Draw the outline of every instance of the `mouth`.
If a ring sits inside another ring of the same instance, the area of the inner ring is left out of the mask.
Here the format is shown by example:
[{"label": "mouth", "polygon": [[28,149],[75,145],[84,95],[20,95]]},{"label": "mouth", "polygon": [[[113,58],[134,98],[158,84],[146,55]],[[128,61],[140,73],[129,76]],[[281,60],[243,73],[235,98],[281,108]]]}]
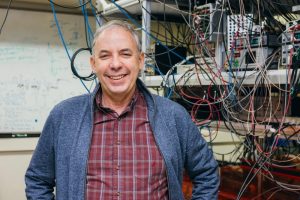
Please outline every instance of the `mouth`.
[{"label": "mouth", "polygon": [[121,74],[123,75],[119,75],[111,76],[107,75],[107,77],[113,80],[119,80],[125,77],[127,75],[125,74]]}]

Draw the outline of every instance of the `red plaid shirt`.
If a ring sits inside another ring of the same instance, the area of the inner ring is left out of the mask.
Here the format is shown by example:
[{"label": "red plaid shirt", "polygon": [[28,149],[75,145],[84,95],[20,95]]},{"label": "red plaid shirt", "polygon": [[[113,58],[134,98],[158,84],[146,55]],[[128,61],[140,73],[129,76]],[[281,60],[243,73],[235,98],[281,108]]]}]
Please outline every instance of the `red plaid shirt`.
[{"label": "red plaid shirt", "polygon": [[96,102],[97,108],[94,114],[94,126],[89,155],[87,176],[86,199],[89,200],[111,199],[146,200],[163,200],[168,199],[166,170],[164,162],[155,141],[148,118],[146,103],[142,94],[137,89],[132,100],[121,116],[109,108],[104,108],[101,104],[101,91],[96,96]]}]

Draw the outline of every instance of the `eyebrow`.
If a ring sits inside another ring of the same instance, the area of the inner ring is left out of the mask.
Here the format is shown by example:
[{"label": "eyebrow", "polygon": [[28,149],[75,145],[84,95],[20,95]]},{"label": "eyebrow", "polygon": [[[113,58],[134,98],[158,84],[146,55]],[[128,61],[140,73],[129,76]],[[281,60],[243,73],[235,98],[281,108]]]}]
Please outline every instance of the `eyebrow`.
[{"label": "eyebrow", "polygon": [[109,51],[107,50],[101,50],[100,49],[99,54],[104,53],[109,53]]},{"label": "eyebrow", "polygon": [[121,49],[120,52],[132,52],[134,51],[128,48],[124,48],[126,49]]},{"label": "eyebrow", "polygon": [[[125,48],[123,49],[122,49],[118,52],[125,53],[123,52],[128,52],[133,53],[133,50],[129,48]],[[105,50],[100,50],[98,54],[99,55],[103,54],[107,54],[111,52],[108,50],[103,49]]]}]

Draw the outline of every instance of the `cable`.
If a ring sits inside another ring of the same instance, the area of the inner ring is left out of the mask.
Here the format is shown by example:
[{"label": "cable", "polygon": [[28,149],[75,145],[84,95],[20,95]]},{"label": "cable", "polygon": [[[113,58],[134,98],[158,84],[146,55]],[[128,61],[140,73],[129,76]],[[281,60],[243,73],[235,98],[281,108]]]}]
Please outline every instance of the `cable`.
[{"label": "cable", "polygon": [[[278,36],[285,30],[283,21],[275,17],[279,15],[285,20],[294,18],[288,9],[292,5],[289,0],[285,5],[279,5],[279,1],[258,1],[220,0],[216,2],[216,6],[213,11],[198,13],[191,8],[192,2],[187,0],[189,11],[181,11],[178,5],[179,1],[168,4],[166,0],[154,0],[161,4],[162,16],[162,21],[158,21],[155,29],[145,33],[151,38],[153,43],[171,45],[175,47],[184,46],[188,48],[189,56],[194,57],[194,61],[188,66],[182,65],[188,69],[180,74],[175,74],[175,69],[179,69],[179,65],[170,66],[170,69],[164,77],[161,73],[162,79],[161,86],[164,90],[164,95],[181,104],[187,109],[195,123],[201,128],[207,129],[207,134],[202,134],[209,139],[210,144],[217,137],[220,127],[229,131],[233,141],[235,136],[241,139],[241,144],[235,145],[233,150],[227,153],[214,152],[214,154],[231,156],[231,163],[239,164],[245,159],[253,171],[262,171],[263,176],[277,184],[277,188],[268,193],[276,194],[277,190],[297,190],[296,186],[279,181],[273,174],[271,166],[278,166],[282,167],[298,165],[287,162],[292,161],[291,156],[299,157],[300,153],[295,146],[299,144],[300,139],[298,125],[287,123],[287,119],[291,98],[298,94],[300,78],[298,66],[286,66],[286,82],[273,82],[274,78],[269,76],[275,62],[280,67],[281,44],[270,47],[261,42],[256,46],[252,45],[253,39],[258,38],[264,41],[264,36],[270,33]],[[230,50],[225,36],[220,38],[226,28],[222,20],[226,15],[233,25],[238,27],[232,42],[241,42],[240,46],[234,44]],[[117,1],[111,1],[136,27],[142,27],[129,12],[119,6]],[[221,61],[227,65],[222,66],[216,61],[215,48],[223,45],[225,58]],[[255,178],[255,174],[248,174],[237,198],[241,198],[251,181]],[[181,24],[168,22],[168,14],[169,8],[176,10]],[[213,22],[207,19],[209,15],[220,14],[219,20]],[[150,66],[160,74],[155,60],[153,65],[146,63]],[[151,15],[151,19],[157,19],[155,14],[149,13],[141,4],[141,8]],[[166,48],[162,54],[172,53],[172,48]],[[240,15],[242,20],[235,20],[232,15]],[[218,40],[209,40],[216,32]],[[287,160],[277,158],[278,154],[282,156]],[[200,22],[196,24],[197,16],[198,14]],[[254,25],[261,28],[254,30]],[[213,30],[208,32],[207,26]],[[250,16],[246,13],[254,13]],[[173,58],[169,54],[169,60]]]},{"label": "cable", "polygon": [[90,54],[92,54],[92,52],[91,48],[81,48],[77,50],[73,55],[71,59],[71,69],[74,75],[80,79],[81,80],[87,81],[91,81],[95,79],[96,77],[97,76],[93,73],[91,73],[91,74],[87,76],[83,76],[79,75],[74,65],[74,61],[75,61],[77,55],[83,51],[89,51]]},{"label": "cable", "polygon": [[88,2],[89,4],[91,0],[89,0],[77,6],[67,6],[55,3],[53,0],[48,0],[49,3],[50,1],[50,3],[55,5],[59,7],[70,9],[75,9],[80,8],[88,4]]},{"label": "cable", "polygon": [[[62,43],[64,47],[68,57],[71,62],[71,57],[66,44],[62,33],[59,24],[56,14],[55,7],[54,9],[54,4],[51,2],[50,2],[54,18],[58,31],[58,34]],[[80,78],[81,85],[82,84],[88,93],[90,93],[90,91],[87,87]]]},{"label": "cable", "polygon": [[[84,6],[81,7],[82,12],[84,17],[84,21],[85,33],[86,44],[88,48],[91,48],[92,46],[93,35],[94,35],[91,29],[89,22],[87,13],[85,4]],[[81,3],[81,0],[80,1]]]},{"label": "cable", "polygon": [[13,0],[10,0],[6,10],[6,13],[3,21],[0,29],[0,36],[2,32],[2,30],[7,19],[10,8],[12,1]]}]

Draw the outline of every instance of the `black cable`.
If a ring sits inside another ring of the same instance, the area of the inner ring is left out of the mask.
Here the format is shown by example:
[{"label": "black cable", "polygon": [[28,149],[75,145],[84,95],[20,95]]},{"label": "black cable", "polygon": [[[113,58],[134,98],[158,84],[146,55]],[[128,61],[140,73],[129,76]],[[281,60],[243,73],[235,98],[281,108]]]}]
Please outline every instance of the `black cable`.
[{"label": "black cable", "polygon": [[[181,95],[179,90],[179,92],[178,92],[175,90],[173,90],[180,98],[182,100],[188,105],[195,105],[204,106],[208,106],[208,104],[200,103],[202,104],[197,104],[192,101],[194,100],[189,100],[188,101],[189,97],[184,97],[184,95]],[[213,111],[212,115],[215,116],[217,115],[214,115],[214,113],[217,113],[225,111],[225,108],[219,107],[219,108],[216,106],[221,105],[220,102],[216,102],[218,103],[215,103],[216,107]],[[195,96],[193,97],[197,97],[198,96],[191,91],[190,89],[189,91],[187,86],[186,90],[193,95]],[[206,111],[204,110],[200,112],[206,113],[208,113],[211,111]],[[189,79],[193,76],[192,75],[188,77],[184,80],[189,81],[187,80],[186,79]],[[182,84],[185,85],[185,84],[186,83]]]},{"label": "black cable", "polygon": [[89,0],[85,2],[83,0],[84,3],[81,4],[77,6],[67,6],[55,3],[53,0],[49,0],[47,1],[59,7],[70,9],[75,9],[79,8],[88,4],[91,0]]},{"label": "black cable", "polygon": [[92,54],[92,52],[91,48],[81,48],[77,50],[73,55],[71,59],[71,69],[74,75],[80,79],[86,81],[91,81],[95,79],[96,77],[97,76],[93,73],[92,73],[88,76],[80,76],[77,71],[74,65],[74,62],[76,57],[80,52],[85,51],[89,51],[90,54]]},{"label": "black cable", "polygon": [[[165,36],[165,39],[164,41],[167,45],[168,43],[168,39],[170,39],[172,44],[173,39],[174,40],[178,43],[183,44],[185,44],[184,41],[180,41],[179,38],[175,37],[171,30],[168,30],[171,28],[167,27],[166,21],[166,17],[164,13],[164,24],[155,16],[150,12],[142,5],[141,7],[146,13],[151,15],[151,19],[157,20],[156,21],[158,24],[158,28],[157,32],[156,32],[152,30],[151,31],[152,33],[156,33],[157,34],[156,38],[158,38],[158,35],[162,37]],[[162,26],[164,28],[165,32],[165,34],[164,35],[160,33],[159,32],[159,27]],[[170,34],[171,38],[167,38],[167,33]],[[160,41],[162,41],[161,39]]]},{"label": "black cable", "polygon": [[2,30],[7,19],[7,18],[10,8],[12,1],[13,0],[10,0],[8,5],[7,8],[4,20],[3,20],[0,30],[0,36],[2,32]]},{"label": "black cable", "polygon": [[88,35],[89,35],[88,29],[88,25],[87,20],[89,19],[86,19],[87,14],[86,16],[86,9],[85,11],[86,6],[84,6],[82,11],[84,16],[84,25],[85,35],[85,39],[87,47],[91,48],[91,44],[90,44]]},{"label": "black cable", "polygon": [[[206,38],[200,41],[194,43],[190,43],[188,44],[185,42],[180,40],[179,38],[175,37],[171,30],[167,26],[167,25],[163,25],[167,23],[164,22],[164,24],[163,23],[159,21],[157,17],[156,17],[145,8],[146,7],[141,6],[141,8],[147,12],[147,13],[151,15],[151,18],[155,19],[157,21],[158,25],[161,25],[167,33],[165,33],[165,35],[163,35],[157,32],[152,31],[150,32],[156,33],[156,34],[161,36],[166,36],[166,34],[169,33],[171,37],[170,39],[173,40],[175,40],[177,43],[188,46],[194,45],[198,45],[202,44],[206,42],[210,36],[212,36],[217,29],[217,26],[214,25],[213,27],[213,31],[209,34],[206,35]],[[187,30],[190,31],[189,34],[195,34],[195,30],[193,28],[192,32],[190,29]],[[165,42],[167,45],[168,41],[167,38],[165,37]],[[209,14],[211,14],[217,11],[214,11]],[[185,37],[183,36],[183,38],[187,38]],[[124,7],[123,9],[125,10]],[[130,14],[128,11],[127,12]],[[156,38],[158,38],[157,36]],[[159,29],[159,26],[158,27]]]}]

